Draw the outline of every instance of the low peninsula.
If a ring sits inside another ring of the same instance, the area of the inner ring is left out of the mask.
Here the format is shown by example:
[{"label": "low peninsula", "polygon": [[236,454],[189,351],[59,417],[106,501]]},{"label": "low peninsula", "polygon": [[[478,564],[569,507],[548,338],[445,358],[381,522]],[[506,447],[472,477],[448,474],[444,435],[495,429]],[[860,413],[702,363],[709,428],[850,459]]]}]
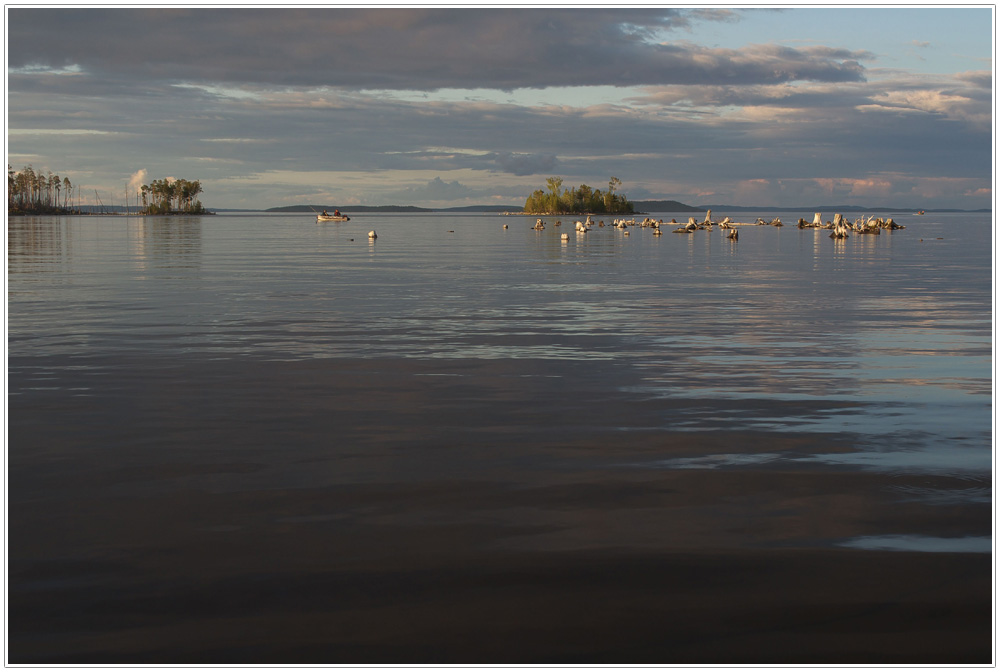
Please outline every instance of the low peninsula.
[{"label": "low peninsula", "polygon": [[132,193],[130,187],[125,190],[125,205],[105,205],[95,190],[94,196],[97,204],[81,204],[80,185],[74,185],[69,178],[34,169],[31,165],[23,167],[21,171],[15,171],[8,163],[8,181],[7,202],[9,215],[76,215],[119,214],[156,215],[195,215],[214,214],[207,211],[197,197],[202,191],[201,181],[170,178],[155,180]]},{"label": "low peninsula", "polygon": [[34,170],[32,166],[25,166],[17,173],[8,163],[8,181],[7,202],[9,215],[23,215],[78,214],[79,208],[74,206],[74,193],[79,193],[79,188],[72,184],[70,178]]}]

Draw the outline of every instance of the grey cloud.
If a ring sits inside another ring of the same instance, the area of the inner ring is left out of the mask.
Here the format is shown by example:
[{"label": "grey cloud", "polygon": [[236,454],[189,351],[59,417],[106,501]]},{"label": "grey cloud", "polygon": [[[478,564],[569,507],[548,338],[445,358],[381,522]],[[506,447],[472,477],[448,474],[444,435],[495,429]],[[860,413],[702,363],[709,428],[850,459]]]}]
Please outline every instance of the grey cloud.
[{"label": "grey cloud", "polygon": [[474,193],[469,187],[456,181],[446,182],[437,176],[424,185],[402,189],[392,192],[391,196],[399,198],[403,202],[426,201],[452,201],[465,199]]},{"label": "grey cloud", "polygon": [[653,89],[649,89],[649,95],[628,99],[632,104],[682,107],[757,107],[761,106],[804,109],[813,108],[840,108],[872,103],[872,92],[856,87],[830,87],[790,88],[782,86],[705,86],[699,87],[673,86]]},{"label": "grey cloud", "polygon": [[630,104],[669,109],[678,119],[684,111],[691,113],[722,107],[738,107],[747,110],[764,107],[781,109],[798,115],[786,119],[797,124],[820,120],[838,128],[850,128],[854,122],[847,123],[848,117],[857,117],[857,108],[880,108],[883,112],[935,114],[973,126],[982,126],[991,119],[991,73],[962,73],[954,76],[938,76],[882,78],[877,81],[840,84],[820,83],[794,86],[782,85],[726,86],[684,86],[650,87],[646,96],[629,98]]},{"label": "grey cloud", "polygon": [[88,73],[71,74],[49,74],[44,71],[30,72],[15,71],[9,71],[7,80],[8,90],[20,93],[29,93],[90,98],[132,97],[139,93],[145,99],[162,98],[185,98],[193,102],[197,100],[207,100],[211,97],[202,90],[188,87],[179,87],[167,81],[154,79],[137,82],[120,73],[105,73],[100,77],[95,77]]},{"label": "grey cloud", "polygon": [[156,10],[126,9],[9,9],[9,60],[12,68],[41,64],[56,67],[78,66],[96,78],[126,78],[140,84],[153,80],[232,83],[265,83],[277,86],[326,86],[423,90],[484,87],[509,90],[524,87],[732,82],[774,82],[799,80],[852,81],[862,80],[864,54],[831,49],[757,47],[742,51],[700,48],[685,44],[655,44],[649,37],[708,18],[732,19],[732,12],[667,9],[212,9]]},{"label": "grey cloud", "polygon": [[492,154],[493,159],[502,171],[518,176],[523,176],[544,173],[551,173],[556,167],[558,163],[557,157],[553,154],[516,154],[508,152]]},{"label": "grey cloud", "polygon": [[374,204],[396,203],[417,204],[435,204],[460,202],[468,204],[476,204],[504,199],[503,204],[520,204],[533,189],[538,188],[538,184],[502,185],[494,185],[474,187],[455,180],[448,182],[438,176],[425,183],[400,189],[384,191],[369,201]]},{"label": "grey cloud", "polygon": [[728,84],[733,85],[772,84],[805,80],[835,82],[863,81],[864,69],[857,60],[870,57],[866,52],[850,52],[820,48],[794,49],[772,45],[753,45],[740,50],[709,48],[683,44],[657,46],[662,65],[669,69],[669,74],[657,79],[636,77],[629,84],[639,85],[652,83],[665,84],[710,85]]},{"label": "grey cloud", "polygon": [[993,75],[991,71],[976,71],[972,72],[959,73],[955,75],[956,79],[977,87],[988,90],[992,90],[993,79]]}]

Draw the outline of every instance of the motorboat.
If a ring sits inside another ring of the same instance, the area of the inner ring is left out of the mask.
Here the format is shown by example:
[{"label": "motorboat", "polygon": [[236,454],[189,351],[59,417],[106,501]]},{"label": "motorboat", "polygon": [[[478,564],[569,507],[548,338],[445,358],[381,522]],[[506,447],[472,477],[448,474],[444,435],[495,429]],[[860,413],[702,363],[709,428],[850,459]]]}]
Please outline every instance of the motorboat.
[{"label": "motorboat", "polygon": [[343,215],[339,215],[317,214],[317,222],[343,222],[350,221],[350,217]]}]

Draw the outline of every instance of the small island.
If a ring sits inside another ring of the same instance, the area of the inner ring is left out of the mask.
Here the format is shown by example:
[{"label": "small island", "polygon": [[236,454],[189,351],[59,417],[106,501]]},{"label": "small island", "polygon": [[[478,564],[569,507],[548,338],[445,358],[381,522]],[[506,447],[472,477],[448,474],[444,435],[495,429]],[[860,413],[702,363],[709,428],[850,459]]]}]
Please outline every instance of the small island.
[{"label": "small island", "polygon": [[149,215],[178,215],[207,214],[200,200],[196,200],[196,196],[203,191],[199,180],[191,181],[184,179],[160,179],[141,186],[140,193],[142,208],[140,214]]},{"label": "small island", "polygon": [[578,187],[561,190],[563,179],[558,177],[551,177],[546,180],[549,191],[536,190],[527,198],[524,208],[525,214],[543,214],[547,215],[564,214],[630,214],[634,212],[633,204],[623,195],[615,192],[623,183],[618,177],[611,177],[606,193],[583,184]]}]

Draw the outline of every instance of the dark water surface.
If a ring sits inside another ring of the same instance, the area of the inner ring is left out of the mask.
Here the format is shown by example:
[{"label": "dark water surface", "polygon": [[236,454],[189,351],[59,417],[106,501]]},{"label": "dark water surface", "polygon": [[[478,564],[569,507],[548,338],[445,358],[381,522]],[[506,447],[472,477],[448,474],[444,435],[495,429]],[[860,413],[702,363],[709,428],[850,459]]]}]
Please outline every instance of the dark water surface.
[{"label": "dark water surface", "polygon": [[649,228],[573,230],[573,217],[534,232],[534,218],[442,215],[357,216],[347,223],[316,224],[309,215],[234,214],[192,218],[8,218],[8,661],[15,663],[969,663],[992,659],[992,227],[990,215],[897,215],[906,230],[834,241],[826,231],[744,226],[735,244],[715,231],[654,236]]}]

